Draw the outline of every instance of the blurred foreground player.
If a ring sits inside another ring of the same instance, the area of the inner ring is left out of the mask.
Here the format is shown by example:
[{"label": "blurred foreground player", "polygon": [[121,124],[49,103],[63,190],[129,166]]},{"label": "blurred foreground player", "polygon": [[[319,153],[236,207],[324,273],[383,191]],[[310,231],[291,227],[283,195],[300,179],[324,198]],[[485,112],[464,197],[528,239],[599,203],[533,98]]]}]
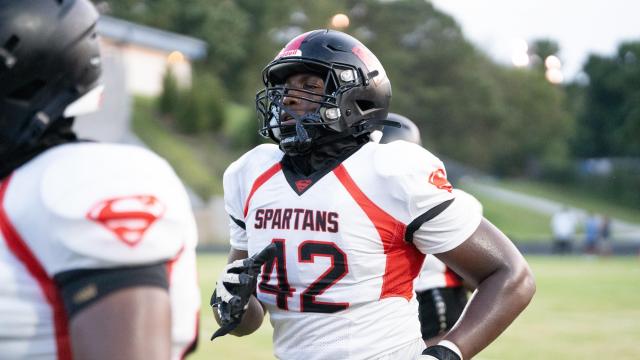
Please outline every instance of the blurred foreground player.
[{"label": "blurred foreground player", "polygon": [[[230,263],[221,274],[213,298],[214,313],[222,326],[236,335],[245,335],[257,330],[267,310],[272,324],[275,357],[282,359],[417,359],[469,359],[493,341],[527,305],[534,293],[534,282],[527,263],[506,236],[482,217],[479,203],[467,194],[453,192],[442,163],[422,147],[403,141],[381,144],[370,141],[370,133],[385,124],[392,90],[384,68],[372,52],[352,36],[333,30],[316,30],[294,37],[263,70],[264,89],[257,94],[256,105],[262,125],[261,133],[279,145],[258,145],[227,168],[224,179],[225,205],[230,218]],[[433,254],[478,287],[461,320],[438,345],[424,349],[412,283],[422,265],[425,254]],[[253,271],[255,263],[248,255],[267,259],[258,277]],[[272,244],[276,248],[273,257],[255,256]]]},{"label": "blurred foreground player", "polygon": [[196,230],[189,202],[182,184],[166,162],[147,150],[129,146],[78,141],[71,129],[73,118],[80,111],[97,107],[100,89],[98,82],[101,66],[95,26],[98,15],[89,0],[1,0],[0,8],[0,359],[179,359],[196,344],[199,301],[195,265]]},{"label": "blurred foreground player", "polygon": [[[463,283],[463,279],[455,273],[441,261],[434,256],[427,256],[418,277],[414,282],[414,287],[419,305],[419,315],[422,336],[427,345],[435,345],[446,332],[452,328],[462,313],[467,302],[467,290]],[[402,140],[422,145],[421,135],[418,127],[413,121],[399,114],[389,113],[387,119],[401,125],[397,126],[386,125],[383,129],[380,143],[388,143],[393,141]],[[452,190],[456,192],[461,190]]]}]

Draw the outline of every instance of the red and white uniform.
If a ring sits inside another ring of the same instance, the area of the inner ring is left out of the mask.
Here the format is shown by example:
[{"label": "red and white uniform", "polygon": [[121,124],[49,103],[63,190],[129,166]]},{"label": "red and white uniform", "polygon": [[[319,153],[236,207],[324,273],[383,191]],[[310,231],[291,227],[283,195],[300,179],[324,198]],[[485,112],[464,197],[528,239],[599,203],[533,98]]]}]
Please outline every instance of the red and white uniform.
[{"label": "red and white uniform", "polygon": [[[421,292],[436,288],[450,288],[463,286],[462,278],[454,272],[435,256],[427,256],[419,275],[414,282],[414,288],[416,292]],[[459,196],[470,196],[470,195],[460,190],[456,189],[452,191]]]},{"label": "red and white uniform", "polygon": [[60,294],[53,280],[55,275],[68,270],[100,269],[151,264],[167,260],[172,310],[173,359],[178,359],[193,342],[197,334],[197,316],[200,304],[195,264],[196,229],[188,198],[180,181],[166,162],[150,152],[137,147],[95,143],[73,143],[52,148],[22,166],[0,184],[0,358],[5,359],[71,359],[67,318]]},{"label": "red and white uniform", "polygon": [[[457,197],[446,179],[443,165],[436,157],[419,146],[405,142],[382,144],[371,142],[364,146],[322,177],[309,179],[294,179],[289,171],[280,164],[283,154],[276,145],[259,145],[227,168],[224,179],[226,210],[234,220],[230,222],[231,244],[234,249],[247,250],[251,256],[273,242],[278,246],[277,259],[264,265],[258,287],[258,298],[268,309],[274,330],[275,356],[285,359],[385,359],[405,348],[414,347],[414,356],[420,353],[419,345],[423,346],[417,312],[417,304],[413,297],[413,281],[420,271],[425,254],[443,252],[455,248],[470,236],[481,220],[480,205],[470,196]],[[437,206],[454,198],[446,209],[417,229],[407,242],[405,236],[413,221]]]}]

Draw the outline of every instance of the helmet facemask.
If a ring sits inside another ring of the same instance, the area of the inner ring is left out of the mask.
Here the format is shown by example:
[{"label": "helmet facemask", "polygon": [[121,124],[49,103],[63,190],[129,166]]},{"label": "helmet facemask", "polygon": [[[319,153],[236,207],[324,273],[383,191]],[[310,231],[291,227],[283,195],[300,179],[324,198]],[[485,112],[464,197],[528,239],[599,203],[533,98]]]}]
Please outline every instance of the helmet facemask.
[{"label": "helmet facemask", "polygon": [[[362,76],[356,67],[340,64],[327,64],[313,59],[296,58],[282,60],[268,66],[263,73],[263,81],[266,87],[256,95],[256,103],[258,115],[261,125],[260,133],[263,137],[270,138],[280,145],[281,149],[292,156],[306,153],[310,151],[314,143],[318,144],[318,138],[348,132],[349,128],[343,118],[340,105],[340,100],[345,93],[354,88],[362,85]],[[290,75],[309,73],[317,75],[324,79],[324,88],[322,93],[315,92],[310,90],[286,87],[285,82]],[[303,114],[298,114],[285,104],[285,97],[318,105],[314,110]]]}]

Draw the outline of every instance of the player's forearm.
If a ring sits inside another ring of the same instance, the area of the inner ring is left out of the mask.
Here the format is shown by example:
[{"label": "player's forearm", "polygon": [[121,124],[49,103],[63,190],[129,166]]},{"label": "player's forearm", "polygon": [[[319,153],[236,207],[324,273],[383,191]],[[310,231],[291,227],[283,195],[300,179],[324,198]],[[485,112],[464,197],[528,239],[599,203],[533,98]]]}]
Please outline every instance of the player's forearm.
[{"label": "player's forearm", "polygon": [[[243,336],[248,335],[256,331],[261,325],[264,318],[265,313],[263,307],[255,297],[252,295],[248,303],[248,307],[244,314],[240,323],[234,330],[229,333],[235,336]],[[219,326],[221,322],[217,312],[214,310],[214,317]]]},{"label": "player's forearm", "polygon": [[473,295],[461,319],[444,338],[458,345],[465,360],[473,357],[498,337],[526,307],[535,293],[535,284],[533,276],[526,262],[515,264],[511,267],[505,267],[498,270],[478,285],[477,290]]}]

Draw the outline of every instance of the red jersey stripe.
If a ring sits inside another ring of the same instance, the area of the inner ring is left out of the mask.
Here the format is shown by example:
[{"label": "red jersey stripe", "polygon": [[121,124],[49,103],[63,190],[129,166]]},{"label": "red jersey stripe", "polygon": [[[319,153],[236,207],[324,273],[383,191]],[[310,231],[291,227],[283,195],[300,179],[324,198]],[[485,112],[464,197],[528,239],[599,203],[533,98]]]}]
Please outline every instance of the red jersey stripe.
[{"label": "red jersey stripe", "polygon": [[281,164],[278,162],[272,166],[263,173],[256,179],[246,200],[243,212],[244,217],[246,218],[251,198],[260,186],[261,186],[273,176],[281,170]]},{"label": "red jersey stripe", "polygon": [[7,213],[4,207],[4,199],[11,177],[7,177],[0,185],[0,229],[7,244],[8,248],[13,254],[27,269],[31,275],[38,283],[46,300],[52,309],[54,323],[58,360],[71,360],[72,358],[68,328],[68,321],[62,299],[52,278],[48,276],[45,270],[11,223]]},{"label": "red jersey stripe", "polygon": [[404,241],[404,233],[406,229],[406,225],[399,221],[379,207],[367,197],[357,185],[344,166],[340,164],[333,172],[345,188],[371,221],[374,225],[382,241],[384,252],[387,256],[380,299],[399,295],[409,300],[413,295],[413,281],[420,271],[424,258],[424,254],[420,253],[413,245]]},{"label": "red jersey stripe", "polygon": [[[194,351],[196,347],[199,334],[199,325],[200,311],[196,311],[196,316],[194,336],[193,340],[188,344],[185,347],[181,352],[179,359],[185,359],[187,355],[188,355]],[[175,264],[180,260],[183,254],[185,249],[184,244],[175,256],[166,263],[168,282],[171,286],[173,272]]]}]

